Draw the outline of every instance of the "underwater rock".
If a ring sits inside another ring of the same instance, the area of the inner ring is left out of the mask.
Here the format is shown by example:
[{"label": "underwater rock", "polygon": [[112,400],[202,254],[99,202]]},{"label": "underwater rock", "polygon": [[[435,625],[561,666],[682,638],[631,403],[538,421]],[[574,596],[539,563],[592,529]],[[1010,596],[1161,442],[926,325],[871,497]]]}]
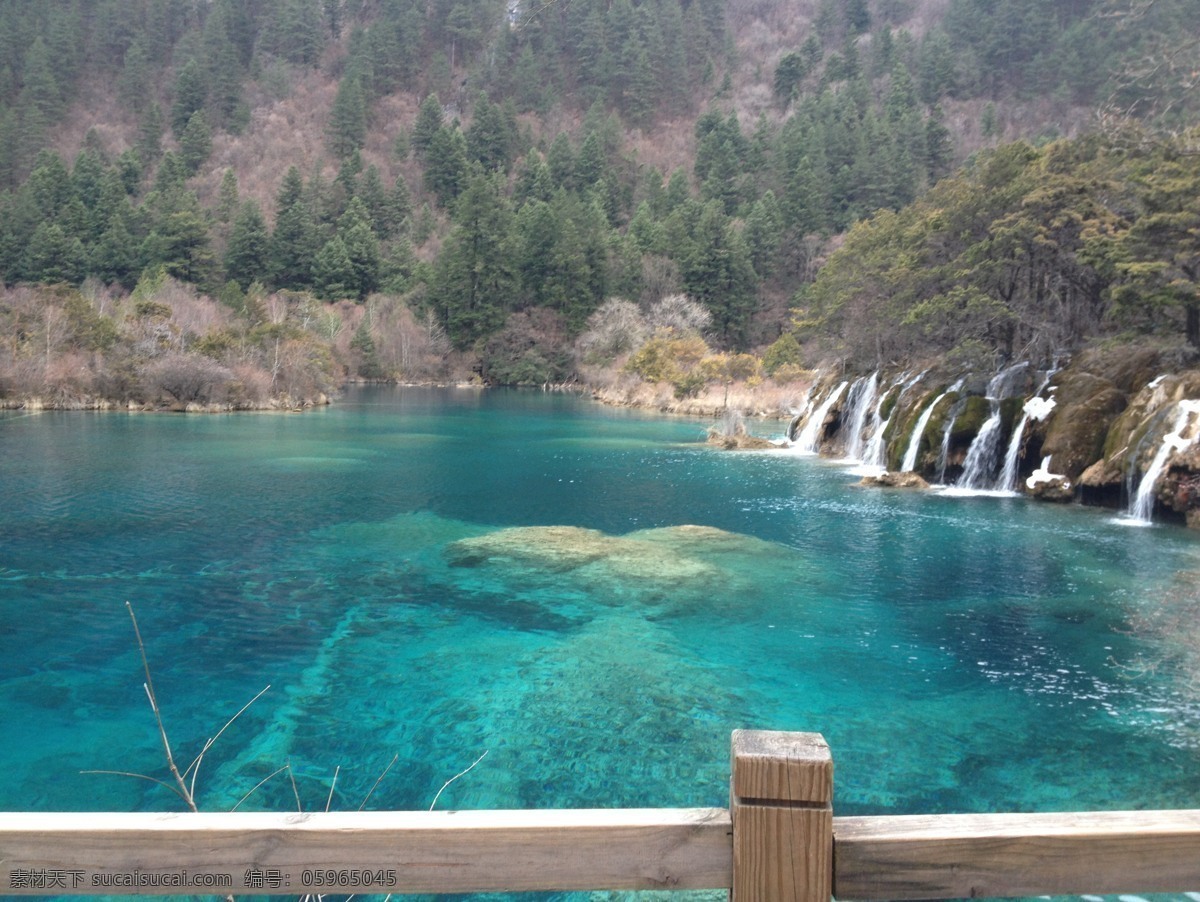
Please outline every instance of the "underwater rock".
[{"label": "underwater rock", "polygon": [[911,471],[898,472],[886,471],[877,475],[865,475],[858,485],[868,487],[911,488],[928,489],[931,485],[918,473]]},{"label": "underwater rock", "polygon": [[636,536],[614,537],[595,530],[566,526],[516,527],[454,542],[446,547],[445,556],[452,566],[512,565],[556,573],[574,572],[580,578],[604,581],[625,581],[638,585],[652,584],[666,586],[715,580],[720,577],[720,570],[703,560],[679,553],[679,549],[668,544],[640,539]]}]

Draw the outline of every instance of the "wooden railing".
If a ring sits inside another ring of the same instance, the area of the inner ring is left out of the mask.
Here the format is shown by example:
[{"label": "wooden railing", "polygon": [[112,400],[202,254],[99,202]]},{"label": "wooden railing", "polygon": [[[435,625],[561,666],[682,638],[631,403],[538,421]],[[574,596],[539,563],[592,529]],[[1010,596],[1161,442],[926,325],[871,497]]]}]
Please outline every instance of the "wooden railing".
[{"label": "wooden railing", "polygon": [[1085,893],[1168,892],[1200,889],[1200,810],[1045,814],[957,815],[835,818],[832,811],[833,766],[828,747],[818,734],[736,731],[734,735],[730,809],[521,810],[517,811],[176,814],[0,813],[0,895],[190,894],[445,893],[553,890],[730,888],[735,902],[826,902],[830,899],[921,899]]}]

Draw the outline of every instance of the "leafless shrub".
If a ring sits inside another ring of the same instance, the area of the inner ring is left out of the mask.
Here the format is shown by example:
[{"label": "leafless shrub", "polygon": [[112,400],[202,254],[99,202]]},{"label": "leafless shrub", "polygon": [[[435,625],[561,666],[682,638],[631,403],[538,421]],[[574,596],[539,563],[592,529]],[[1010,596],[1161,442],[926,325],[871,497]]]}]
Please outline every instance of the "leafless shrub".
[{"label": "leafless shrub", "polygon": [[649,327],[654,331],[671,331],[681,335],[690,334],[703,334],[711,322],[711,314],[702,305],[682,294],[672,294],[651,305],[646,317]]},{"label": "leafless shrub", "polygon": [[172,353],[151,362],[141,371],[148,396],[158,398],[166,396],[179,403],[207,403],[224,396],[233,375],[228,368],[208,357],[178,353]]},{"label": "leafless shrub", "polygon": [[585,330],[576,341],[576,350],[581,360],[588,362],[612,361],[620,355],[630,353],[642,344],[649,335],[648,326],[638,306],[630,301],[618,298],[609,298],[588,319]]},{"label": "leafless shrub", "polygon": [[366,304],[372,336],[383,369],[403,381],[423,381],[441,379],[445,372],[445,356],[449,349],[449,342],[444,330],[432,312],[422,316],[413,311],[404,298],[391,295],[373,295]]}]

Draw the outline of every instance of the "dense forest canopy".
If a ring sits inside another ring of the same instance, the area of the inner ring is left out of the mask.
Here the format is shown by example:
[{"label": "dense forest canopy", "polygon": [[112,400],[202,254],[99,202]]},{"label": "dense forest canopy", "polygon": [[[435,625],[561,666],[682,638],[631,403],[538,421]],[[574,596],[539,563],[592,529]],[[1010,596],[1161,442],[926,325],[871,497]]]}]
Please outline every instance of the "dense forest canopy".
[{"label": "dense forest canopy", "polygon": [[[338,321],[356,332],[360,375],[408,375],[371,357],[388,321],[421,324],[422,360],[448,351],[471,355],[495,381],[547,381],[570,375],[564,351],[613,297],[648,306],[681,293],[707,310],[709,341],[730,353],[769,346],[800,321],[799,336],[863,362],[918,352],[1052,353],[1103,330],[1173,327],[1196,343],[1195,154],[1186,129],[1196,120],[1199,28],[1190,0],[847,0],[798,0],[790,5],[739,0],[270,0],[0,0],[0,273],[5,284],[86,286],[95,317],[110,317],[99,296],[153,303],[153,286],[174,285],[215,300],[266,355],[272,307],[314,311],[305,328],[350,301],[367,311]],[[29,360],[36,331],[24,326],[39,302],[8,294],[4,361]],[[233,366],[229,338],[204,349],[216,365]],[[830,239],[849,230],[842,250],[829,257]]]}]

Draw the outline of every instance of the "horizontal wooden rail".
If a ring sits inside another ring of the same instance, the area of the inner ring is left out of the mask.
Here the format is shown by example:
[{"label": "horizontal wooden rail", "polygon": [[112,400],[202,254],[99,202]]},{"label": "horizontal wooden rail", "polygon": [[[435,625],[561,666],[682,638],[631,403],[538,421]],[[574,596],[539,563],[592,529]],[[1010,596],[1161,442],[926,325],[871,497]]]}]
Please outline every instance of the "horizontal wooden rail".
[{"label": "horizontal wooden rail", "polygon": [[1180,892],[1200,889],[1200,810],[1160,811],[860,817],[834,818],[834,894],[839,900],[929,899],[1141,892]]},{"label": "horizontal wooden rail", "polygon": [[32,813],[0,814],[0,894],[168,894],[205,892],[302,894],[340,891],[406,893],[619,889],[686,889],[731,886],[731,823],[726,809],[615,809],[428,812],[336,812],[309,814],[227,813],[140,814]]},{"label": "horizontal wooden rail", "polygon": [[394,812],[113,814],[109,813],[0,813],[0,895],[255,894],[302,896],[336,892],[413,893],[730,888],[733,902],[830,902],[831,895],[841,900],[939,899],[1097,893],[1200,891],[1200,810],[832,818],[832,757],[820,735],[735,731],[730,808]]}]

